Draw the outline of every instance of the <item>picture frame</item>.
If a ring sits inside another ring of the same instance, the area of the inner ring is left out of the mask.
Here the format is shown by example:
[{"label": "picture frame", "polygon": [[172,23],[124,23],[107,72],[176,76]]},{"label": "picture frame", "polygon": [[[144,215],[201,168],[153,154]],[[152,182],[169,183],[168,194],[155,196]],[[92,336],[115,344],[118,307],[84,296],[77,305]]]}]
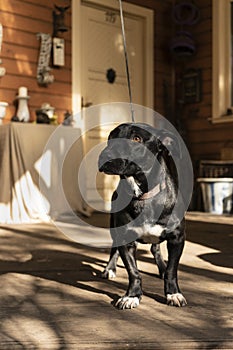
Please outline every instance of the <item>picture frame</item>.
[{"label": "picture frame", "polygon": [[201,69],[192,69],[192,68],[185,71],[182,78],[182,99],[184,104],[194,103],[198,103],[201,102],[202,96],[202,82]]}]

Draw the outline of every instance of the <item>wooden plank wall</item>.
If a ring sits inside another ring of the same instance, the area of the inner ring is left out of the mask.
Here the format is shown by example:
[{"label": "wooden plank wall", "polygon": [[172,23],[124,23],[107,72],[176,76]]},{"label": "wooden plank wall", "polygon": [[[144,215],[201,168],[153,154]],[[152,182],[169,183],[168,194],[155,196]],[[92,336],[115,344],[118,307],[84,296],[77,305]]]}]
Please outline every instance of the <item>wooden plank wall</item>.
[{"label": "wooden plank wall", "polygon": [[52,12],[55,4],[61,6],[66,6],[70,4],[70,1],[24,0],[8,0],[0,2],[0,22],[3,26],[3,39],[2,50],[0,57],[3,61],[1,66],[6,67],[6,75],[0,79],[0,100],[8,102],[9,106],[5,120],[10,120],[15,113],[15,98],[18,91],[18,87],[23,86],[27,87],[30,98],[29,105],[31,119],[35,119],[35,110],[40,107],[42,103],[47,102],[56,108],[56,113],[61,121],[63,119],[63,115],[66,110],[71,110],[71,8],[66,12],[66,24],[69,28],[69,31],[58,36],[65,38],[65,67],[55,68],[50,65],[52,68],[51,74],[55,76],[55,81],[46,87],[42,87],[37,84],[36,74],[40,45],[40,40],[37,39],[36,34],[40,32],[52,34],[53,30],[53,25]]},{"label": "wooden plank wall", "polygon": [[126,1],[136,5],[143,6],[150,9],[154,10],[154,72],[152,73],[154,76],[154,108],[156,111],[171,120],[170,111],[171,107],[172,108],[171,104],[166,101],[165,97],[166,92],[163,85],[167,85],[168,95],[172,101],[172,60],[169,51],[169,46],[171,38],[172,26],[171,16],[172,6],[172,0],[126,0]]},{"label": "wooden plank wall", "polygon": [[[197,49],[196,55],[192,57],[189,61],[183,63],[183,68],[196,68],[202,70],[202,101],[199,103],[185,105],[181,116],[182,118],[182,124],[186,135],[185,137],[195,166],[200,160],[207,159],[213,159],[218,160],[221,156],[221,149],[233,140],[233,123],[212,124],[210,120],[212,116],[212,0],[195,0],[195,3],[200,10],[200,21],[195,25],[187,29],[191,32],[196,43]],[[179,75],[179,64],[177,64],[177,71]]]},{"label": "wooden plank wall", "polygon": [[[6,121],[10,119],[15,112],[14,102],[19,86],[24,86],[28,87],[30,98],[29,103],[32,119],[35,119],[35,110],[40,107],[43,102],[47,102],[55,107],[61,121],[67,109],[71,110],[71,10],[67,10],[66,23],[70,30],[63,35],[66,45],[66,65],[62,68],[53,68],[52,73],[55,77],[55,82],[47,87],[37,86],[36,73],[40,43],[35,36],[39,32],[52,33],[52,12],[54,3],[63,6],[70,4],[70,0],[59,0],[52,2],[45,0],[9,0],[0,2],[0,21],[4,28],[2,51],[0,57],[3,61],[2,66],[6,68],[7,74],[0,79],[0,101],[7,101],[10,105],[7,114]],[[201,16],[199,23],[188,29],[192,32],[197,46],[197,53],[188,61],[182,64],[182,68],[198,68],[202,69],[203,84],[202,88],[203,92],[201,103],[185,105],[180,115],[182,128],[194,163],[202,159],[220,159],[221,149],[228,143],[233,140],[233,123],[221,124],[213,124],[209,121],[211,117],[212,99],[212,0],[196,0],[195,4],[199,7]],[[141,5],[154,10],[155,27],[154,46],[155,58],[153,75],[155,80],[155,110],[169,118],[174,119],[177,102],[169,111],[173,110],[173,116],[169,115],[168,105],[173,103],[174,90],[178,87],[173,85],[173,73],[175,68],[179,80],[180,64],[172,62],[169,50],[169,45],[174,28],[171,16],[172,1],[148,0],[126,0],[137,5]],[[168,87],[166,102],[164,92],[164,81]],[[198,110],[195,115],[194,110]]]},{"label": "wooden plank wall", "polygon": [[[9,121],[15,112],[15,99],[19,86],[27,86],[30,96],[29,105],[32,119],[35,120],[35,110],[40,107],[42,103],[47,102],[55,107],[60,120],[63,120],[63,115],[66,110],[71,110],[71,30],[64,34],[60,36],[65,38],[66,55],[65,59],[66,63],[64,68],[53,68],[51,72],[55,77],[55,82],[46,87],[42,87],[37,84],[36,73],[40,44],[36,37],[37,32],[52,33],[52,12],[54,3],[61,6],[65,6],[70,4],[70,0],[57,0],[53,2],[45,0],[9,0],[0,2],[0,21],[4,27],[2,51],[0,55],[3,62],[2,66],[6,68],[7,74],[2,78],[0,78],[0,100],[8,102],[10,106],[7,111],[7,115],[4,122]],[[155,10],[155,63],[154,67],[155,87],[155,110],[162,114],[166,114],[164,102],[164,96],[163,85],[165,80],[170,87],[171,85],[171,65],[167,53],[171,30],[171,22],[166,19],[170,18],[171,10],[171,1],[149,0],[127,0],[128,2]],[[66,24],[71,29],[71,9],[67,11]]]}]

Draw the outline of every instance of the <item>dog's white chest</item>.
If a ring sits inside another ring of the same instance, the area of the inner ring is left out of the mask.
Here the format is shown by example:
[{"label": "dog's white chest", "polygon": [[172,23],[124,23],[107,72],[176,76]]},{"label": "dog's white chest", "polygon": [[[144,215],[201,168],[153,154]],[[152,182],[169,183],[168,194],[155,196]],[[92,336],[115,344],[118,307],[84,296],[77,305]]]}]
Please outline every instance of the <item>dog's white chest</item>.
[{"label": "dog's white chest", "polygon": [[158,225],[153,225],[153,226],[147,223],[146,223],[139,227],[135,227],[134,230],[136,233],[138,237],[138,239],[142,239],[145,243],[155,243],[153,244],[159,243],[159,240],[162,233],[164,229],[162,226]]}]

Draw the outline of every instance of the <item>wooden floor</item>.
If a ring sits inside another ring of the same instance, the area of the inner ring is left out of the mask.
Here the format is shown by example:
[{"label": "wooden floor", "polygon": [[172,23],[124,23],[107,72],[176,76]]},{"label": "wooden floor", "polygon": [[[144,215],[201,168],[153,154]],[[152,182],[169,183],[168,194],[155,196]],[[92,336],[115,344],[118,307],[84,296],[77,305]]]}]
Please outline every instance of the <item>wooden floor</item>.
[{"label": "wooden floor", "polygon": [[[108,249],[93,248],[81,245],[70,240],[52,225],[46,224],[22,225],[1,227],[0,232],[1,245],[0,256],[0,350],[29,349],[53,350],[112,349],[157,349],[161,350],[178,349],[233,349],[233,229],[233,225],[187,220],[187,240],[179,271],[180,286],[188,302],[188,306],[183,308],[168,307],[163,296],[163,283],[158,277],[148,246],[140,245],[138,253],[138,264],[142,275],[144,295],[141,304],[137,309],[120,311],[114,308],[111,301],[124,294],[127,284],[126,272],[119,261],[117,278],[109,281],[99,279],[98,274],[108,261]],[[97,221],[105,226],[104,218],[98,217]]]}]

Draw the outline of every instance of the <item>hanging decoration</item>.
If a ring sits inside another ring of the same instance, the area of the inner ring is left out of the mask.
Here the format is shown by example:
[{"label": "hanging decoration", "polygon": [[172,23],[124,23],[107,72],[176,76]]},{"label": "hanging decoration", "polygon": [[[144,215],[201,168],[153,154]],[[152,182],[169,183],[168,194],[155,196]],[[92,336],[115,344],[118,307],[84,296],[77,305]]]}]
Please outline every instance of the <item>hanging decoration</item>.
[{"label": "hanging decoration", "polygon": [[200,12],[196,5],[192,2],[181,2],[177,4],[176,4],[173,9],[173,18],[175,22],[176,23],[180,25],[188,25],[190,26],[195,24],[199,21],[200,17]]},{"label": "hanging decoration", "polygon": [[[2,45],[3,33],[3,27],[1,23],[0,24],[0,54],[1,52]],[[0,67],[0,77],[3,77],[5,74],[6,73],[6,69],[4,67]],[[0,58],[0,63],[1,65],[2,61]]]},{"label": "hanging decoration", "polygon": [[200,12],[197,6],[192,2],[185,1],[176,4],[173,9],[173,20],[180,28],[171,42],[170,49],[173,55],[179,58],[186,58],[192,56],[196,53],[196,45],[191,33],[186,28],[188,25],[189,27],[195,24],[199,21],[200,17]]},{"label": "hanging decoration", "polygon": [[56,37],[58,34],[58,32],[66,32],[68,31],[68,27],[65,24],[65,13],[70,7],[71,6],[62,7],[55,5],[54,4],[55,9],[53,12],[53,37]]},{"label": "hanging decoration", "polygon": [[68,31],[68,28],[65,23],[65,15],[66,11],[71,7],[69,6],[63,7],[55,5],[54,4],[53,17],[53,50],[52,48],[53,56],[53,66],[58,67],[64,66],[65,64],[65,39],[60,37],[59,36],[60,33],[64,33]]},{"label": "hanging decoration", "polygon": [[49,73],[51,69],[49,66],[50,58],[51,55],[52,39],[50,34],[42,33],[38,33],[37,36],[38,39],[41,39],[41,44],[38,62],[37,73],[37,80],[39,85],[45,85],[45,86],[53,82],[54,80],[54,76],[50,74]]}]

